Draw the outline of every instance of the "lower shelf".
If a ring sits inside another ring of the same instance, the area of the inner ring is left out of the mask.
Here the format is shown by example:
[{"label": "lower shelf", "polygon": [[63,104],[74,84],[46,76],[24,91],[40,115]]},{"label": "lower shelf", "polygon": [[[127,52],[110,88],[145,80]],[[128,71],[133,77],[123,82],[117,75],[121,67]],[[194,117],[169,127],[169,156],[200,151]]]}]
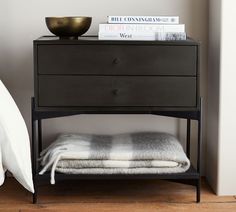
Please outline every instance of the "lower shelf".
[{"label": "lower shelf", "polygon": [[[55,178],[56,182],[62,180],[89,180],[97,180],[101,179],[102,180],[123,179],[167,179],[171,180],[180,179],[199,179],[200,175],[197,171],[192,165],[187,171],[183,173],[165,174],[131,174],[133,175],[127,174],[105,174],[101,175],[95,174],[69,174],[57,173],[55,174]],[[35,177],[37,181],[44,180],[49,182],[50,180],[50,170],[43,175],[39,175],[38,173]]]}]

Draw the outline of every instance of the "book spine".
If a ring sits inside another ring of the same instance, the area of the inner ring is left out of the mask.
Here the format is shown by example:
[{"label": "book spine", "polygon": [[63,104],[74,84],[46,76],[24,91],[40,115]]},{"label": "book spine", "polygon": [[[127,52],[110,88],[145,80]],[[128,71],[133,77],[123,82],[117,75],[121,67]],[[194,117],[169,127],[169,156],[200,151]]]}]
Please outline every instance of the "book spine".
[{"label": "book spine", "polygon": [[154,33],[137,33],[133,32],[129,33],[125,32],[112,32],[114,33],[108,32],[99,32],[98,36],[99,40],[137,40],[152,41],[156,39],[156,34]]},{"label": "book spine", "polygon": [[99,24],[99,31],[102,32],[185,32],[185,26],[184,24],[168,25],[148,24]]},{"label": "book spine", "polygon": [[179,17],[177,16],[108,16],[108,23],[128,23],[133,24],[137,23],[150,24],[179,24]]},{"label": "book spine", "polygon": [[163,32],[165,33],[161,32],[157,32],[156,35],[156,40],[163,41],[170,41],[185,40],[187,39],[187,34],[184,32]]}]

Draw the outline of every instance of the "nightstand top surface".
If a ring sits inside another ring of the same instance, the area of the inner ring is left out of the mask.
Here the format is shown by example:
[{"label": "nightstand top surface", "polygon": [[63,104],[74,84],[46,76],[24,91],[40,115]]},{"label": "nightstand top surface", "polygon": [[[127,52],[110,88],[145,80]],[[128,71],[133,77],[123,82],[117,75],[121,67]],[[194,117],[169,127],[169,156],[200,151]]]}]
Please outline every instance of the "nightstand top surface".
[{"label": "nightstand top surface", "polygon": [[64,39],[60,39],[59,37],[55,36],[43,36],[39,38],[33,41],[40,44],[48,44],[52,43],[64,44],[94,44],[92,43],[101,44],[125,44],[130,45],[134,44],[153,45],[199,45],[199,42],[196,41],[191,38],[186,39],[188,40],[180,41],[136,41],[118,40],[120,41],[114,40],[100,40],[99,41],[98,36],[81,36],[77,39],[76,40]]}]

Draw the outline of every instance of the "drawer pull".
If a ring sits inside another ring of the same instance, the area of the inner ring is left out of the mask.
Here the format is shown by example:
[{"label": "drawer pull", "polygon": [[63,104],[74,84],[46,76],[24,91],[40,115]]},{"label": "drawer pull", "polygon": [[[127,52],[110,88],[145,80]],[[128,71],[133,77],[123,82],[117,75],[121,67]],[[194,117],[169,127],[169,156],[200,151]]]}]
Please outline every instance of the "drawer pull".
[{"label": "drawer pull", "polygon": [[115,58],[113,61],[113,65],[114,63],[115,65],[120,63],[120,59],[119,58]]},{"label": "drawer pull", "polygon": [[119,91],[118,89],[113,89],[112,92],[113,95],[116,96],[118,95]]}]

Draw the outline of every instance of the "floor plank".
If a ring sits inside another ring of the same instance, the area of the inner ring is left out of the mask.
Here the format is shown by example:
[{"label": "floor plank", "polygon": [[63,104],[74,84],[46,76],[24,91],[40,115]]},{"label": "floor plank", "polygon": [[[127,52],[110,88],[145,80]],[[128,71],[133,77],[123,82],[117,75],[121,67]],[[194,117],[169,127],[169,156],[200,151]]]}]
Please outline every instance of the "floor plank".
[{"label": "floor plank", "polygon": [[214,195],[204,179],[202,185],[202,200],[200,204],[195,204],[195,188],[191,186],[165,181],[157,180],[141,181],[143,180],[131,181],[92,181],[70,182],[62,182],[55,185],[43,185],[40,187],[39,198],[39,203],[36,205],[31,204],[32,197],[30,193],[28,192],[13,179],[8,178],[0,190],[0,212],[17,211],[25,212],[36,211],[50,212],[55,211],[61,212],[68,211],[93,211],[104,212],[111,211],[118,212],[125,211],[130,212],[131,210],[136,212],[155,211],[193,211],[193,212],[201,210],[201,212],[210,211],[222,212],[227,211],[236,211],[236,198],[232,196],[219,197]]}]

